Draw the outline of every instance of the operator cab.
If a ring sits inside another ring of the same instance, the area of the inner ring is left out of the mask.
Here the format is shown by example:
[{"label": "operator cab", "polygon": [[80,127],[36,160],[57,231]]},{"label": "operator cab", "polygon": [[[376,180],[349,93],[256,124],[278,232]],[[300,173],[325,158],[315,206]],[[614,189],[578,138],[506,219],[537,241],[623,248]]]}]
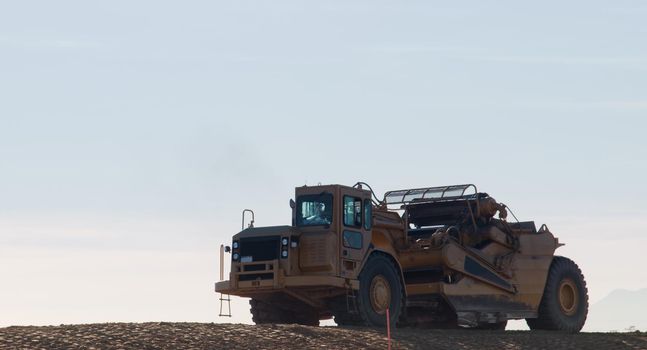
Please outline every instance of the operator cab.
[{"label": "operator cab", "polygon": [[295,193],[296,200],[293,204],[293,226],[297,227],[306,231],[319,230],[323,228],[330,228],[338,232],[346,228],[350,229],[363,227],[370,230],[372,210],[371,192],[361,188],[338,185],[324,185],[322,186],[305,186],[296,188]]},{"label": "operator cab", "polygon": [[[314,244],[301,244],[299,264],[302,269],[312,271],[316,270],[333,272],[337,275],[343,275],[347,272],[354,271],[359,265],[366,252],[371,241],[372,211],[371,192],[358,186],[351,187],[340,185],[324,185],[322,186],[303,186],[295,189],[295,201],[293,205],[293,225],[301,234],[299,240],[303,243],[311,242]],[[324,254],[323,249],[332,249],[329,253]],[[325,256],[327,261],[321,261]],[[331,256],[335,258],[329,260]]]}]

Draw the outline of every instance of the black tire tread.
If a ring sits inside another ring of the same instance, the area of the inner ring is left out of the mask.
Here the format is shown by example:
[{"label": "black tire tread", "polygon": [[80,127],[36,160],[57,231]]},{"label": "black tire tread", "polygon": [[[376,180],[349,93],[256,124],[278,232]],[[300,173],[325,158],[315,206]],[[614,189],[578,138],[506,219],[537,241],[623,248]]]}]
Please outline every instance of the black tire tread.
[{"label": "black tire tread", "polygon": [[316,310],[305,307],[304,306],[303,311],[299,312],[292,311],[281,308],[274,303],[271,303],[263,300],[251,299],[250,303],[253,323],[258,324],[266,324],[270,323],[275,324],[298,324],[312,326],[319,326],[319,316]]},{"label": "black tire tread", "polygon": [[[406,302],[405,290],[401,280],[399,269],[390,256],[380,252],[373,252],[365,264],[364,269],[373,265],[382,263],[392,269],[400,285],[400,306],[398,310],[390,310],[391,315],[391,319],[396,320],[392,322],[391,326],[395,327],[402,317]],[[379,326],[372,323],[365,312],[363,312],[364,308],[362,304],[369,301],[364,301],[362,297],[359,294],[357,299],[361,324],[370,327],[374,327]],[[361,280],[364,270],[360,274],[359,279]]]},{"label": "black tire tread", "polygon": [[[527,324],[531,330],[554,330],[575,333],[580,331],[586,320],[588,312],[588,291],[584,277],[578,265],[570,259],[560,256],[555,256],[552,261],[547,279],[545,288],[538,311],[538,317],[533,319],[526,319]],[[559,309],[557,302],[558,285],[561,281],[560,276],[564,273],[569,273],[576,277],[582,289],[580,293],[580,308],[577,315],[579,319],[575,319],[570,321],[561,313],[554,311]]]}]

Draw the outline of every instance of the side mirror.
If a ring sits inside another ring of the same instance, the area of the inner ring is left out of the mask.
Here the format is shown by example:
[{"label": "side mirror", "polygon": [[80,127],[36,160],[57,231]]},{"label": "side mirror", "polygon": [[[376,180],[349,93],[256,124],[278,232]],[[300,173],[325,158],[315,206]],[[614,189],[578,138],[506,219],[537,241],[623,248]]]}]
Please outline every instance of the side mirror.
[{"label": "side mirror", "polygon": [[227,253],[231,252],[231,247],[229,246],[225,246],[224,249],[225,252]]},{"label": "side mirror", "polygon": [[296,208],[296,204],[294,200],[292,199],[291,198],[289,203],[291,208],[294,209]]}]

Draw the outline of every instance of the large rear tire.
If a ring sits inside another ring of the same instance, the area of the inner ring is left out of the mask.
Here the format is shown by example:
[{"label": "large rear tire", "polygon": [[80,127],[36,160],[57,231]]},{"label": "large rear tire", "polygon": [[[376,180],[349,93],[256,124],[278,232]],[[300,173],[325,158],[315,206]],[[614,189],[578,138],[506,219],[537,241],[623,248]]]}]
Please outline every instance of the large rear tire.
[{"label": "large rear tire", "polygon": [[379,253],[373,253],[369,258],[359,276],[360,288],[357,296],[359,313],[360,317],[367,326],[374,327],[385,327],[387,323],[386,320],[386,310],[389,309],[389,322],[393,328],[400,317],[404,304],[404,292],[400,277],[398,270],[392,260],[386,255]]},{"label": "large rear tire", "polygon": [[588,293],[584,277],[578,266],[571,260],[564,257],[556,256],[553,259],[549,272],[543,296],[538,311],[538,318],[526,320],[530,329],[535,330],[555,330],[575,333],[581,330],[586,320],[588,312]]},{"label": "large rear tire", "polygon": [[252,317],[255,324],[266,324],[270,323],[275,324],[298,324],[312,326],[319,326],[319,313],[315,310],[305,305],[298,311],[280,307],[280,303],[276,301],[266,300],[251,299],[250,302]]}]

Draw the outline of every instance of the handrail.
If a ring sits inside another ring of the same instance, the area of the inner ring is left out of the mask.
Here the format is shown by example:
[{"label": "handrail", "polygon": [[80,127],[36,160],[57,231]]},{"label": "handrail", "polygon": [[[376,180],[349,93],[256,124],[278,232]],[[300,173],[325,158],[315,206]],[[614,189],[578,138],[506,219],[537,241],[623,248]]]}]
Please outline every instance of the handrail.
[{"label": "handrail", "polygon": [[372,202],[377,205],[380,205],[384,203],[377,197],[377,196],[373,190],[370,185],[369,185],[365,182],[359,181],[361,182],[357,182],[353,187],[354,188],[362,189],[362,185],[365,185],[369,190],[373,198],[371,198]]},{"label": "handrail", "polygon": [[[464,197],[476,196],[478,193],[477,187],[473,184],[465,184],[461,185],[442,186],[434,187],[420,188],[397,190],[389,191],[385,193],[383,202],[387,204],[408,204],[415,200],[422,201],[434,201],[452,199],[468,199]],[[449,192],[453,191],[461,191],[460,195],[454,196],[444,196]],[[429,193],[437,193],[440,192],[440,196],[432,197],[425,197]],[[466,191],[470,188],[473,188],[474,192],[466,196]],[[413,195],[414,196],[408,199],[406,198]]]},{"label": "handrail", "polygon": [[223,281],[224,279],[224,258],[225,248],[223,244],[221,244],[220,249],[220,270],[219,268],[220,276],[220,281]]},{"label": "handrail", "polygon": [[241,230],[244,230],[245,228],[245,213],[247,212],[251,213],[251,221],[248,227],[249,228],[253,228],[254,222],[254,212],[250,209],[244,209],[242,213],[242,217]]},{"label": "handrail", "polygon": [[[478,200],[478,188],[473,184],[464,184],[462,185],[457,185],[421,188],[399,190],[386,192],[384,196],[384,203],[388,205],[398,204],[402,204],[406,205],[415,201],[418,203],[425,203],[450,200],[465,200],[466,203],[469,210],[471,221],[476,230],[476,226],[475,213],[477,216],[480,211],[480,204]],[[460,191],[460,195],[445,197],[446,193],[453,191]],[[476,210],[474,212],[470,203],[470,199],[475,199]],[[424,197],[429,193],[437,193],[440,192],[440,196],[432,197]],[[474,192],[466,195],[466,191],[470,188],[473,188]],[[389,197],[394,197],[395,201],[389,201]],[[407,199],[408,195],[412,198]]]}]

